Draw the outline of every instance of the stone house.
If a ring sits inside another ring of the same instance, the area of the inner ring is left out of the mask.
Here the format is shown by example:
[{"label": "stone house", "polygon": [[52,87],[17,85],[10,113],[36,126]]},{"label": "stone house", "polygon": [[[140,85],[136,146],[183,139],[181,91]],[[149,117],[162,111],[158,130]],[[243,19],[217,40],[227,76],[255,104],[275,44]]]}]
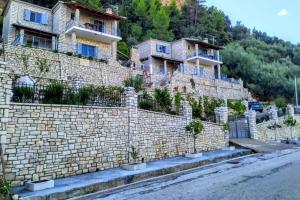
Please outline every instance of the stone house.
[{"label": "stone house", "polygon": [[21,45],[50,50],[61,52],[70,52],[87,57],[93,57],[99,59],[116,59],[117,43],[121,38],[118,29],[118,22],[125,18],[113,14],[112,10],[108,9],[105,12],[94,9],[73,1],[67,2],[63,2],[59,1],[52,9],[47,8],[18,0],[9,0],[2,14],[4,18],[3,35],[4,43],[11,45]]},{"label": "stone house", "polygon": [[200,77],[204,77],[210,79],[215,79],[213,78],[222,79],[220,69],[223,63],[219,51],[223,49],[223,47],[208,43],[208,40],[201,40],[190,38],[183,38],[173,42],[168,42],[154,39],[150,39],[139,44],[135,48],[135,58],[131,58],[135,61],[140,62],[147,71],[151,74],[173,74],[175,71]]}]

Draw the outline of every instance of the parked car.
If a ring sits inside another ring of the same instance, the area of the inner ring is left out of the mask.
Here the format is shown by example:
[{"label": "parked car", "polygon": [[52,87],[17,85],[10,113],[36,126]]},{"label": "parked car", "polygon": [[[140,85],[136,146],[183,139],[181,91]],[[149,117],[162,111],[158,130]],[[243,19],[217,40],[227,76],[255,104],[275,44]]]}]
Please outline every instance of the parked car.
[{"label": "parked car", "polygon": [[248,105],[249,109],[252,110],[259,112],[263,112],[263,106],[261,102],[257,101],[258,102],[249,102]]}]

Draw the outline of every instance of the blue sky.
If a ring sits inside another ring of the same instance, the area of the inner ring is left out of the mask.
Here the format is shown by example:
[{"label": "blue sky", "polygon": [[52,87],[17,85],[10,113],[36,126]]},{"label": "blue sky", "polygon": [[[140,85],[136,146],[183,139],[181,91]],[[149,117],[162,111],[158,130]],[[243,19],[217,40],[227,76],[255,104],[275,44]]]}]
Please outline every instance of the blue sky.
[{"label": "blue sky", "polygon": [[300,0],[207,0],[206,5],[211,6],[215,6],[229,16],[233,24],[237,21],[242,21],[242,23],[251,29],[255,27],[256,29],[261,31],[266,32],[271,36],[276,36],[282,39],[289,41],[293,43],[300,43]]}]

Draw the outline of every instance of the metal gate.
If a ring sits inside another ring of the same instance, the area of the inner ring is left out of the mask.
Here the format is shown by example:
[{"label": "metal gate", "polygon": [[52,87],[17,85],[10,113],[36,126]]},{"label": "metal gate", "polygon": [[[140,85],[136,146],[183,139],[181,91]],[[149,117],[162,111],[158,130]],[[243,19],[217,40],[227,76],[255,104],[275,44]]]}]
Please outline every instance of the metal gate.
[{"label": "metal gate", "polygon": [[248,118],[236,118],[229,122],[230,126],[230,132],[229,137],[233,139],[234,138],[250,138],[249,123],[249,122]]}]

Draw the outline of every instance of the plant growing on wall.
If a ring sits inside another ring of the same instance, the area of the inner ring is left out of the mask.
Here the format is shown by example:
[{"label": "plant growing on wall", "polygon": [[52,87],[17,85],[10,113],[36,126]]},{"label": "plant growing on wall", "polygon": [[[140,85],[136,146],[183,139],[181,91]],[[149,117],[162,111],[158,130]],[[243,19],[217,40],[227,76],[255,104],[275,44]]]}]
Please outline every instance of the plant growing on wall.
[{"label": "plant growing on wall", "polygon": [[192,96],[188,96],[188,100],[190,105],[192,108],[192,115],[194,119],[196,118],[200,119],[204,119],[202,115],[203,115],[203,108],[202,101],[202,97],[198,97],[200,98],[197,100],[196,99],[191,97]]},{"label": "plant growing on wall", "polygon": [[284,124],[288,126],[290,129],[291,139],[293,139],[293,129],[297,124],[296,118],[295,120],[293,117],[294,116],[289,115],[285,121],[284,120]]},{"label": "plant growing on wall", "polygon": [[20,55],[16,55],[17,59],[21,61],[22,65],[22,72],[20,72],[24,75],[29,75],[29,60],[31,56],[31,54],[26,54],[23,50],[22,53]]},{"label": "plant growing on wall", "polygon": [[35,63],[39,71],[38,78],[36,81],[37,83],[40,82],[40,81],[45,75],[47,73],[50,71],[50,67],[51,67],[47,60],[43,58],[37,58],[36,63]]},{"label": "plant growing on wall", "polygon": [[195,82],[193,78],[191,78],[190,81],[192,89],[195,89],[195,85],[196,86]]},{"label": "plant growing on wall", "polygon": [[247,108],[246,107],[241,101],[234,101],[236,102],[229,101],[228,103],[228,107],[233,110],[233,114],[235,117],[242,116],[245,112]]},{"label": "plant growing on wall", "polygon": [[186,126],[186,131],[190,132],[192,134],[193,138],[193,143],[194,149],[193,153],[197,153],[196,146],[196,141],[197,137],[201,134],[204,128],[204,126],[202,122],[203,121],[197,120],[193,120],[193,121],[189,123],[190,124]]},{"label": "plant growing on wall", "polygon": [[269,129],[275,131],[275,140],[277,140],[278,136],[278,129],[282,128],[282,126],[276,122],[272,124],[267,127]]},{"label": "plant growing on wall", "polygon": [[11,197],[11,186],[10,182],[6,180],[6,166],[5,168],[6,163],[4,159],[3,148],[1,143],[0,145],[0,158],[2,169],[2,177],[0,177],[0,198],[1,200],[3,196],[4,199],[10,199]]},{"label": "plant growing on wall", "polygon": [[229,132],[231,128],[229,123],[227,122],[228,123],[223,123],[222,126],[223,131],[227,133]]},{"label": "plant growing on wall", "polygon": [[156,101],[165,112],[168,113],[171,111],[172,107],[172,105],[173,99],[171,94],[167,88],[162,89],[158,88],[156,88],[154,92],[154,98]]}]

